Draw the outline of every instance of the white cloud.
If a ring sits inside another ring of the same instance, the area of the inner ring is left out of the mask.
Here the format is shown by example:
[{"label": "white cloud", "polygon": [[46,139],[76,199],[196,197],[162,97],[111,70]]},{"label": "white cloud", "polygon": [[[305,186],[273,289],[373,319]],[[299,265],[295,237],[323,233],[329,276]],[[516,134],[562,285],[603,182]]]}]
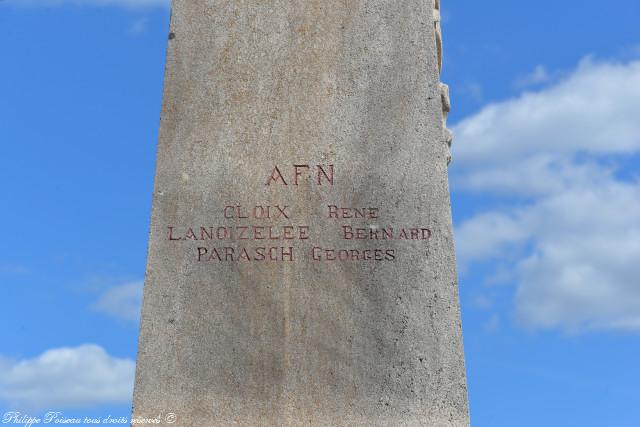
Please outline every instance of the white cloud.
[{"label": "white cloud", "polygon": [[575,187],[544,197],[525,207],[509,209],[509,214],[494,211],[477,215],[459,227],[457,237],[461,262],[468,263],[479,260],[511,259],[518,287],[515,301],[518,320],[528,327],[559,328],[572,332],[597,329],[640,330],[640,192],[640,184],[612,180],[606,184],[589,188]]},{"label": "white cloud", "polygon": [[452,183],[469,191],[515,196],[528,201],[517,206],[505,202],[503,207],[480,213],[459,226],[456,238],[462,265],[482,261],[509,260],[517,287],[515,302],[517,319],[524,325],[533,328],[559,328],[572,332],[596,329],[640,330],[640,182],[635,179],[622,179],[618,177],[619,160],[640,150],[640,61],[623,64],[594,62],[588,58],[564,81],[535,93],[526,93],[515,99],[491,105],[454,127],[457,164],[452,169]]},{"label": "white cloud", "polygon": [[549,82],[551,80],[551,76],[547,70],[543,65],[537,65],[531,73],[524,75],[520,77],[516,80],[516,86],[523,87],[531,86]]},{"label": "white cloud", "polygon": [[504,213],[496,211],[477,215],[473,219],[462,224],[456,231],[456,241],[458,242],[457,255],[461,262],[465,264],[472,261],[506,256],[506,249],[517,243],[524,241],[529,235],[529,231],[522,227],[521,221]]},{"label": "white cloud", "polygon": [[108,355],[104,349],[96,345],[84,345],[74,348],[61,348],[49,350],[37,357],[13,362],[5,359],[0,364],[0,399],[9,405],[10,409],[29,410],[56,410],[64,408],[88,407],[111,404],[129,404],[132,395],[135,367],[134,360],[115,358]]},{"label": "white cloud", "polygon": [[527,326],[540,327],[559,327],[572,332],[588,329],[640,329],[640,220],[640,185],[636,183],[622,183],[613,180],[607,184],[593,188],[576,188],[544,198],[523,215],[523,226],[533,231],[534,249],[518,266],[520,283],[516,299],[517,315]]},{"label": "white cloud", "polygon": [[97,311],[120,319],[137,323],[140,315],[143,287],[143,281],[136,281],[111,288],[102,294],[96,303],[91,307]]},{"label": "white cloud", "polygon": [[629,64],[595,63],[587,57],[570,77],[554,86],[538,92],[527,92],[515,99],[489,105],[473,116],[464,120],[455,126],[456,140],[454,155],[458,166],[464,168],[465,173],[505,167],[541,154],[550,154],[561,161],[578,153],[595,154],[627,154],[637,151],[640,146],[640,92],[640,60]]},{"label": "white cloud", "polygon": [[73,6],[100,6],[98,7],[109,6],[131,8],[148,8],[161,7],[166,8],[170,6],[171,0],[8,0],[7,3],[12,5],[21,6],[29,6],[31,7],[42,6],[46,7],[72,5]]}]

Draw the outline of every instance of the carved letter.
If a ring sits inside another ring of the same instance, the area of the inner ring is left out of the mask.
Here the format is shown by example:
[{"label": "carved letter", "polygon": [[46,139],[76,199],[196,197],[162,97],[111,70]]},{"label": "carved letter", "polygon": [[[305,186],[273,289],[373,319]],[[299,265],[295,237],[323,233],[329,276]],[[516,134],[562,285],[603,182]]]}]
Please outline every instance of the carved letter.
[{"label": "carved letter", "polygon": [[269,186],[273,180],[276,184],[280,179],[284,185],[288,185],[286,181],[284,179],[278,167],[276,166],[275,166],[265,185]]},{"label": "carved letter", "polygon": [[302,174],[301,170],[299,169],[304,168],[309,169],[309,166],[307,165],[294,165],[294,171],[295,175],[294,180],[294,185],[299,185],[298,183],[298,179]]},{"label": "carved letter", "polygon": [[329,165],[329,174],[325,171],[321,165],[316,165],[317,171],[317,183],[318,185],[322,185],[322,176],[323,174],[326,179],[330,185],[334,185],[334,167],[333,165]]}]

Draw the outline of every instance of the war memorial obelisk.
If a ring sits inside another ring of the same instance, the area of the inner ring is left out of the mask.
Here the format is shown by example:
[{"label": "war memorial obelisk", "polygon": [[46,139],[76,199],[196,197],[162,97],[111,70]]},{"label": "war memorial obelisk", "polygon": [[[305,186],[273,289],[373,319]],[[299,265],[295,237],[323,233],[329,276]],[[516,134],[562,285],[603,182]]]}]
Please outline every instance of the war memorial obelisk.
[{"label": "war memorial obelisk", "polygon": [[134,397],[133,417],[151,417],[172,413],[175,426],[468,426],[469,420],[447,171],[451,135],[444,125],[449,107],[447,88],[439,82],[441,51],[439,0],[173,0]]}]

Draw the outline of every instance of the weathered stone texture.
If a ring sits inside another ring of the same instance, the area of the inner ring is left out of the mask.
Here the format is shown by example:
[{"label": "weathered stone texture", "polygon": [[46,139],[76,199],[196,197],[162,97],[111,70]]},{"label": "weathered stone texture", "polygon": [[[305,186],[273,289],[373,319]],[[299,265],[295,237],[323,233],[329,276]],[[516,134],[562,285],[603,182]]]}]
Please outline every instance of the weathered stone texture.
[{"label": "weathered stone texture", "polygon": [[[153,416],[174,412],[179,426],[467,426],[469,421],[447,175],[449,137],[444,127],[449,98],[439,82],[439,26],[433,0],[270,0],[266,1],[174,0],[170,33],[134,401],[134,416]],[[196,240],[187,231],[193,227],[195,237],[202,237],[200,227],[273,226],[279,230],[288,225],[308,227],[309,239],[262,239]],[[255,248],[271,246],[295,251],[291,261],[279,251],[274,261],[218,260],[210,257],[215,250],[247,248],[256,258]],[[314,259],[313,247],[353,251],[393,251],[394,259],[334,261]],[[402,239],[345,239],[344,226],[374,230],[389,228],[424,231]],[[224,208],[238,205],[249,211],[255,206],[287,206],[286,215],[267,219],[237,218],[237,211]],[[377,208],[377,218],[330,218],[328,206]],[[318,185],[315,164],[333,176],[333,186],[323,174]],[[265,185],[277,165],[288,185],[277,179]],[[294,185],[295,171],[301,172],[298,185]]]}]

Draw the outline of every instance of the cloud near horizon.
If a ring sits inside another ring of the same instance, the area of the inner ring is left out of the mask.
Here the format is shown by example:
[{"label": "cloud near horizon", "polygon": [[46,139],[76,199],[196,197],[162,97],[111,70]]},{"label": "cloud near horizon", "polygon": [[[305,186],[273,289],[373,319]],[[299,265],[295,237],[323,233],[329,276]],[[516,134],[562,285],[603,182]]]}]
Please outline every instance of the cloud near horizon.
[{"label": "cloud near horizon", "polygon": [[8,404],[10,410],[57,410],[69,408],[92,407],[109,404],[128,404],[131,400],[135,370],[135,362],[129,359],[110,356],[101,346],[88,344],[73,348],[58,348],[49,350],[36,357],[15,361],[0,358],[0,400]]},{"label": "cloud near horizon", "polygon": [[475,263],[508,260],[517,286],[515,301],[516,319],[525,327],[535,329],[557,328],[572,333],[594,330],[640,331],[640,181],[623,167],[624,163],[637,158],[640,146],[640,60],[627,63],[598,62],[586,57],[571,75],[559,82],[536,92],[526,92],[514,99],[488,105],[479,112],[455,125],[454,161],[451,177],[453,186],[467,192],[493,195],[503,207],[480,212],[457,227],[458,254],[462,267]]}]

